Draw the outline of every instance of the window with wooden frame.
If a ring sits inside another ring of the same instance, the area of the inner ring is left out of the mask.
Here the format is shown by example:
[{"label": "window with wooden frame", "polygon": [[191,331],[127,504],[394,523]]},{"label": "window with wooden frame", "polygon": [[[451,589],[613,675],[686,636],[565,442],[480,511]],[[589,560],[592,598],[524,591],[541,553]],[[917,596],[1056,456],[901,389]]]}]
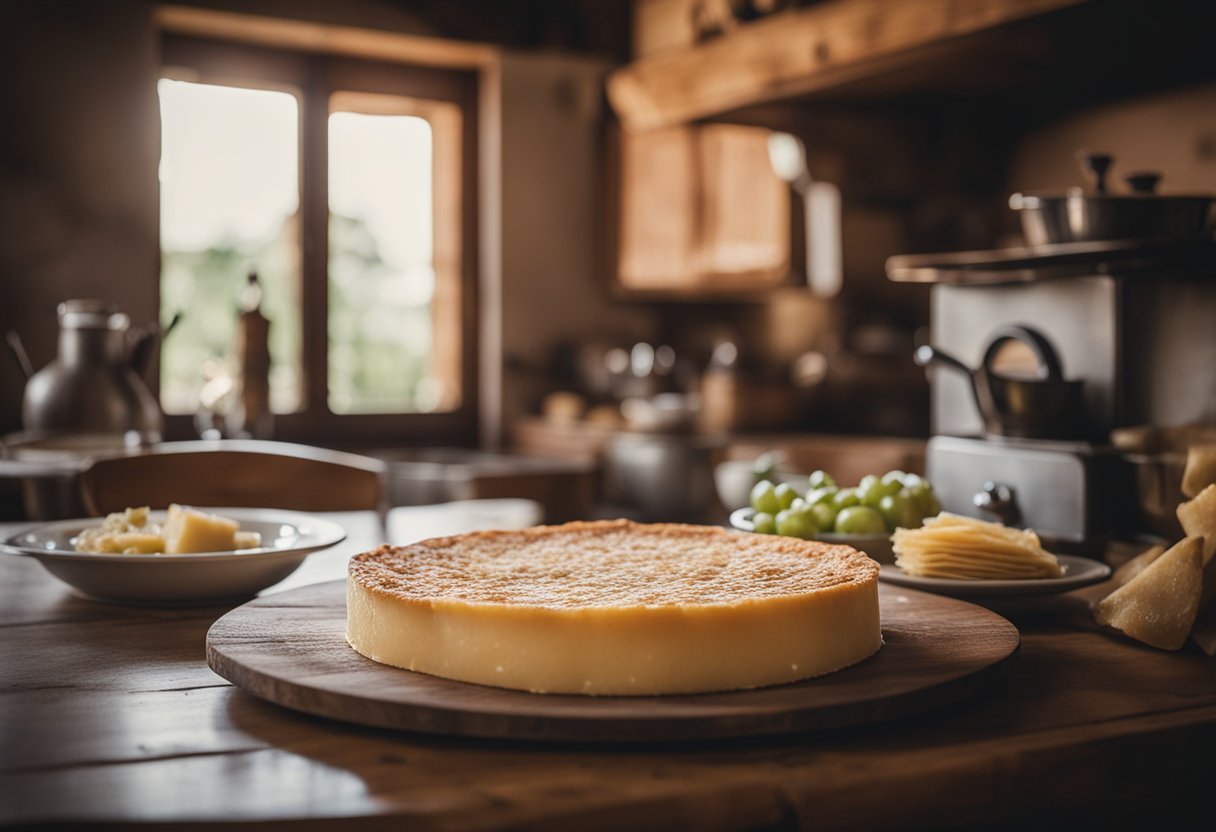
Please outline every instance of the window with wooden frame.
[{"label": "window with wooden frame", "polygon": [[235,45],[165,34],[159,90],[161,109],[161,306],[164,318],[183,312],[181,323],[163,345],[160,394],[172,435],[189,435],[198,409],[218,408],[230,377],[240,296],[248,272],[259,273],[263,311],[271,321],[271,398],[276,438],[324,442],[467,442],[476,436],[476,78],[475,73]]}]

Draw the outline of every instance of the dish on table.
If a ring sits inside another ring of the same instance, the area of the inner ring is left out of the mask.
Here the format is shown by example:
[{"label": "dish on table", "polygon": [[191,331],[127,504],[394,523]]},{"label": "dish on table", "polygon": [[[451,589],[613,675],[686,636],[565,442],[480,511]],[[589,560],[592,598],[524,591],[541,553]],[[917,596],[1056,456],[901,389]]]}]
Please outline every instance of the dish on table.
[{"label": "dish on table", "polygon": [[110,513],[97,525],[84,530],[71,541],[75,551],[102,554],[163,554],[214,553],[261,548],[261,535],[241,528],[237,520],[176,504],[169,504],[163,524],[152,521],[149,506],[129,507],[120,512]]},{"label": "dish on table", "polygon": [[[893,563],[894,557],[890,535],[885,532],[879,534],[849,534],[821,533],[814,535],[812,539],[827,543],[847,545],[864,553],[881,564]],[[756,511],[750,507],[743,507],[732,512],[729,519],[730,525],[740,531],[754,532],[755,528],[752,519]]]},{"label": "dish on table", "polygon": [[[279,581],[295,571],[308,554],[334,546],[346,538],[345,531],[337,523],[303,513],[267,509],[221,508],[210,509],[239,523],[241,529],[261,535],[261,547],[232,551],[174,554],[106,554],[75,551],[73,540],[87,529],[97,527],[101,518],[84,518],[54,522],[14,534],[0,542],[0,551],[36,558],[48,572],[71,586],[79,594],[95,599],[146,604],[189,604],[250,597],[260,590]],[[150,521],[164,523],[167,512],[150,512]]]},{"label": "dish on table", "polygon": [[1112,570],[1106,564],[1084,557],[1065,555],[1056,555],[1063,572],[1062,577],[1050,578],[987,580],[979,579],[954,579],[914,576],[906,573],[893,564],[883,564],[880,568],[880,580],[895,585],[960,598],[974,597],[1019,596],[1045,595],[1066,592],[1101,582],[1110,576]]},{"label": "dish on table", "polygon": [[[751,492],[756,483],[756,474],[757,462],[752,460],[737,459],[724,461],[715,465],[713,475],[715,490],[720,501],[724,507],[741,506],[748,505]],[[791,485],[802,486],[807,482],[807,474],[797,473],[780,468],[774,468],[771,473],[774,478],[774,484],[787,483]]]}]

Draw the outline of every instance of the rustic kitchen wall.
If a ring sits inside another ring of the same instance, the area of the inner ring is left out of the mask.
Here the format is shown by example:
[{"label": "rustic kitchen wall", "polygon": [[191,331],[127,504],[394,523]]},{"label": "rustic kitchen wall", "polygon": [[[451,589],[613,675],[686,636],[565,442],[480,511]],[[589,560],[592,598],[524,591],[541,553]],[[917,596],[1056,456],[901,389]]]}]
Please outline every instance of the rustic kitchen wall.
[{"label": "rustic kitchen wall", "polygon": [[1009,182],[1011,190],[1043,191],[1056,190],[1083,183],[1074,154],[1079,149],[1112,153],[1117,159],[1111,182],[1122,190],[1121,175],[1139,170],[1156,170],[1165,173],[1161,186],[1162,193],[1216,192],[1216,82],[1155,94],[1079,112],[1025,136],[1011,162]]},{"label": "rustic kitchen wall", "polygon": [[[5,4],[0,29],[0,229],[0,331],[16,330],[24,339],[36,368],[50,360],[55,352],[56,304],[69,297],[103,297],[119,304],[137,324],[152,320],[158,312],[158,181],[159,133],[155,84],[158,55],[148,4],[132,2],[82,3],[48,0]],[[22,378],[7,355],[0,358],[0,434],[18,429]]]},{"label": "rustic kitchen wall", "polygon": [[[536,368],[546,363],[555,344],[599,336],[630,340],[653,338],[657,324],[653,310],[611,302],[604,271],[605,177],[603,148],[603,78],[611,65],[600,60],[512,52],[504,55],[502,66],[502,325],[500,354],[514,359],[511,366]],[[546,379],[535,372],[506,370],[501,397],[504,424],[532,409],[538,397],[549,390]]]}]

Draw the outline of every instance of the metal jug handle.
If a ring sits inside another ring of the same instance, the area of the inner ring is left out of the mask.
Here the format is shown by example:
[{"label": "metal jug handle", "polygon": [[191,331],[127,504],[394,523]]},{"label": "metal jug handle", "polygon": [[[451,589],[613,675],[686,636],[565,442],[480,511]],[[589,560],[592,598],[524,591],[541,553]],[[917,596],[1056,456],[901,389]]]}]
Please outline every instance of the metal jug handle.
[{"label": "metal jug handle", "polygon": [[1048,380],[1063,380],[1062,368],[1058,355],[1049,340],[1039,331],[1030,327],[1021,325],[1009,325],[996,330],[985,352],[981,366],[982,372],[987,375],[994,375],[992,365],[1000,349],[1005,343],[1014,340],[1024,343],[1033,351],[1041,367],[1045,368]]},{"label": "metal jug handle", "polygon": [[20,369],[27,381],[34,373],[33,367],[27,352],[19,335],[16,331],[11,330],[6,333],[6,342],[10,352]]},{"label": "metal jug handle", "polygon": [[929,344],[925,344],[918,347],[914,353],[914,360],[917,365],[923,367],[928,367],[934,364],[939,364],[950,368],[964,375],[971,376],[974,372],[972,368],[953,356]]},{"label": "metal jug handle", "polygon": [[995,408],[989,387],[987,374],[982,366],[979,370],[974,370],[954,356],[928,344],[924,344],[918,347],[914,353],[914,362],[923,368],[938,365],[951,369],[965,376],[970,383],[973,397],[978,411],[986,424],[992,421]]}]

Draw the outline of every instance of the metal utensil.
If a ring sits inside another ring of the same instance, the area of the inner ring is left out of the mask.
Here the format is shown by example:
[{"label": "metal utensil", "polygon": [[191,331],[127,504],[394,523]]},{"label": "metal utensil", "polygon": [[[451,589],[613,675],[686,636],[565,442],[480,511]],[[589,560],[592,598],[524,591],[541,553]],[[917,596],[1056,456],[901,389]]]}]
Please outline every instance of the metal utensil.
[{"label": "metal utensil", "polygon": [[[921,345],[913,357],[920,366],[941,365],[966,375],[970,379],[975,402],[989,434],[1025,438],[1064,439],[1080,438],[1085,434],[1083,381],[1064,379],[1058,356],[1049,341],[1038,331],[1030,327],[1014,325],[1000,328],[992,337],[979,367],[973,369],[956,358],[930,345]],[[994,364],[1001,349],[1010,341],[1019,341],[1027,345],[1036,356],[1042,377],[1033,379],[1011,378],[995,371]]]},{"label": "metal utensil", "polygon": [[142,377],[146,377],[151,364],[152,358],[158,348],[179,323],[183,317],[183,313],[179,311],[173,317],[167,326],[161,327],[157,322],[133,331],[134,335],[129,353],[128,364],[135,373]]},{"label": "metal utensil", "polygon": [[1186,461],[1186,454],[1178,452],[1158,453],[1127,453],[1124,458],[1134,471],[1136,500],[1140,523],[1143,527],[1172,539],[1176,539],[1184,534],[1176,513],[1177,506],[1186,499],[1181,487]]},{"label": "metal utensil", "polygon": [[163,429],[163,417],[157,400],[130,364],[131,356],[128,350],[129,318],[107,302],[96,300],[69,300],[58,305],[59,343],[57,358],[30,377],[25,387],[22,410],[24,426],[27,430],[122,434],[134,430],[149,437],[159,437]]},{"label": "metal utensil", "polygon": [[1060,243],[1139,239],[1201,237],[1208,228],[1208,214],[1214,198],[1210,195],[1159,196],[1155,191],[1162,177],[1158,172],[1136,172],[1125,177],[1131,193],[1123,195],[1110,193],[1106,179],[1114,161],[1108,154],[1081,152],[1077,155],[1093,186],[1093,193],[1087,195],[1081,188],[1071,188],[1063,195],[1038,195],[1015,193],[1010,197],[1009,207],[1018,212],[1028,246],[1040,246]]},{"label": "metal utensil", "polygon": [[842,281],[841,226],[840,190],[836,185],[815,180],[810,176],[804,142],[789,133],[772,133],[769,138],[768,144],[770,163],[777,176],[790,184],[803,200],[805,258],[808,285],[814,294],[821,297],[833,297],[841,290]]},{"label": "metal utensil", "polygon": [[700,520],[713,507],[715,498],[713,472],[715,457],[724,442],[712,437],[691,435],[620,433],[607,444],[605,456],[606,488],[610,501],[635,506],[646,520]]},{"label": "metal utensil", "polygon": [[23,343],[18,333],[14,331],[9,331],[6,335],[6,342],[10,352],[16,362],[24,377],[28,380],[34,373],[33,367]]}]

